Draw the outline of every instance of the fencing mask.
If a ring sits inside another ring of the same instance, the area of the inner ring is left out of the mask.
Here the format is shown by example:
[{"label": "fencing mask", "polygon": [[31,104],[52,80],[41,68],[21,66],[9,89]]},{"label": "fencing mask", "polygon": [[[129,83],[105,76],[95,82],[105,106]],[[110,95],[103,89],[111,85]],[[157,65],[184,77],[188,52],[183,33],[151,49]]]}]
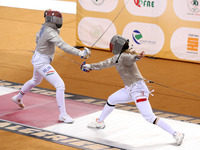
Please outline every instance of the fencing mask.
[{"label": "fencing mask", "polygon": [[61,28],[63,23],[63,21],[62,14],[58,11],[47,10],[44,12],[45,22],[55,24],[56,28]]},{"label": "fencing mask", "polygon": [[111,40],[110,43],[110,51],[115,54],[121,54],[122,50],[125,50],[129,48],[129,39],[127,39],[119,35],[114,35]]}]

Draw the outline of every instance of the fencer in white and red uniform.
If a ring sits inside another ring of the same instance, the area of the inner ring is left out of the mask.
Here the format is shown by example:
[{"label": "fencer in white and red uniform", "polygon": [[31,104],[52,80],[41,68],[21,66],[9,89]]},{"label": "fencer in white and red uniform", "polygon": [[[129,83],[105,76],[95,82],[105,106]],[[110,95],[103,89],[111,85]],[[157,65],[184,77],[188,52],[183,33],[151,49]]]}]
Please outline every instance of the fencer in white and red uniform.
[{"label": "fencer in white and red uniform", "polygon": [[98,63],[85,64],[81,67],[86,71],[95,70],[99,70],[115,66],[122,80],[125,85],[125,87],[121,89],[110,95],[103,109],[101,115],[97,119],[87,125],[90,128],[95,128],[102,129],[106,127],[104,121],[109,114],[114,110],[116,104],[134,102],[145,120],[160,127],[164,130],[173,135],[176,140],[177,145],[181,145],[184,135],[183,133],[177,132],[169,125],[160,118],[155,115],[152,110],[149,100],[148,100],[150,92],[137,66],[136,61],[140,60],[144,55],[144,51],[139,54],[129,48],[129,40],[119,35],[114,35],[110,42],[110,49],[114,54],[114,56]]},{"label": "fencer in white and red uniform", "polygon": [[58,11],[46,10],[44,13],[45,21],[38,33],[36,35],[36,46],[34,54],[31,61],[34,67],[32,80],[31,79],[24,84],[18,94],[13,97],[12,96],[12,100],[22,108],[26,107],[23,103],[22,99],[24,95],[28,92],[34,87],[38,85],[42,82],[43,78],[45,79],[56,88],[56,98],[60,113],[59,116],[59,120],[68,123],[73,123],[74,120],[66,113],[65,102],[65,98],[64,94],[65,90],[65,85],[63,81],[51,64],[53,60],[56,46],[58,47],[65,52],[74,55],[79,56],[83,58],[87,58],[90,54],[90,50],[86,48],[85,47],[82,51],[73,47],[69,45],[65,42],[63,40],[59,35],[63,22],[63,18],[61,13]]}]

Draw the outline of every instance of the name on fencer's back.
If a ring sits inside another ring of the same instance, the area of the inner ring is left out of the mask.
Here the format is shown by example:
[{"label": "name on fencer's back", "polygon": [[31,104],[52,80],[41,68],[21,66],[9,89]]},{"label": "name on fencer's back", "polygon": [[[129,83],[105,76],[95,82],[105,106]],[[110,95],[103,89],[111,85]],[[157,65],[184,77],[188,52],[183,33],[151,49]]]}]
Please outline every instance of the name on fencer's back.
[{"label": "name on fencer's back", "polygon": [[43,70],[44,73],[48,72],[51,68],[51,66],[49,66],[44,69]]}]

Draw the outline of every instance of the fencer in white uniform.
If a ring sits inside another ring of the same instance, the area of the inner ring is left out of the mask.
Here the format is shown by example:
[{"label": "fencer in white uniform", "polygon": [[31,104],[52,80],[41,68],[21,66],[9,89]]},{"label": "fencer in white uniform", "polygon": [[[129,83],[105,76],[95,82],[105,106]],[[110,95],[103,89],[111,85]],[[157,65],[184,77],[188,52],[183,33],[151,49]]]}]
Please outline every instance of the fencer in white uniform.
[{"label": "fencer in white uniform", "polygon": [[150,93],[148,88],[137,66],[136,61],[140,60],[144,56],[144,52],[137,54],[129,48],[129,40],[119,35],[114,35],[110,42],[110,49],[114,54],[114,56],[98,63],[86,64],[81,67],[88,72],[91,70],[99,70],[110,67],[115,66],[122,80],[125,85],[125,87],[117,91],[111,95],[109,97],[106,104],[103,109],[101,115],[97,119],[87,125],[90,128],[95,128],[102,129],[106,127],[104,121],[109,114],[113,111],[116,104],[123,103],[135,102],[138,109],[146,121],[147,121],[160,127],[164,130],[173,135],[176,140],[177,145],[181,145],[184,135],[183,133],[177,132],[169,125],[160,118],[156,116],[153,112],[150,104],[148,99]]},{"label": "fencer in white uniform", "polygon": [[31,79],[24,84],[18,94],[13,97],[12,96],[12,100],[22,108],[26,107],[23,103],[22,99],[24,95],[28,92],[34,87],[40,84],[44,78],[51,84],[56,88],[56,98],[58,106],[60,112],[59,116],[59,120],[63,122],[69,123],[73,123],[74,120],[67,114],[65,106],[65,95],[64,97],[65,89],[65,85],[63,81],[51,64],[53,60],[56,45],[58,47],[67,53],[74,55],[79,56],[83,58],[87,58],[90,54],[90,50],[86,48],[85,47],[82,51],[73,47],[69,45],[65,42],[63,40],[59,35],[63,22],[63,18],[61,13],[58,11],[46,10],[44,13],[45,21],[38,33],[36,35],[36,46],[34,54],[31,61],[34,67],[32,80]]}]

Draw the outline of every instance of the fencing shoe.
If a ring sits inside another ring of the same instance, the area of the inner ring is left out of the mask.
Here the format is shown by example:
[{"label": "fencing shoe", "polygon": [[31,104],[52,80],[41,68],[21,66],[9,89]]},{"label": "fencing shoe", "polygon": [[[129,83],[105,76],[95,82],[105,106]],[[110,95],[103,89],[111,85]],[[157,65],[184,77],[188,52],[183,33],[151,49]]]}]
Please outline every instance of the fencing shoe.
[{"label": "fencing shoe", "polygon": [[179,132],[175,132],[173,136],[176,141],[177,145],[180,146],[181,145],[184,138],[184,134]]},{"label": "fencing shoe", "polygon": [[19,105],[19,107],[24,108],[25,106],[22,101],[22,99],[20,99],[16,96],[18,95],[16,95],[12,97],[12,101]]},{"label": "fencing shoe", "polygon": [[59,121],[61,121],[65,123],[73,123],[75,121],[67,114],[63,114],[65,115],[60,114],[59,117]]},{"label": "fencing shoe", "polygon": [[88,128],[92,128],[103,129],[105,128],[105,124],[104,121],[98,122],[98,117],[96,120],[88,124]]}]

